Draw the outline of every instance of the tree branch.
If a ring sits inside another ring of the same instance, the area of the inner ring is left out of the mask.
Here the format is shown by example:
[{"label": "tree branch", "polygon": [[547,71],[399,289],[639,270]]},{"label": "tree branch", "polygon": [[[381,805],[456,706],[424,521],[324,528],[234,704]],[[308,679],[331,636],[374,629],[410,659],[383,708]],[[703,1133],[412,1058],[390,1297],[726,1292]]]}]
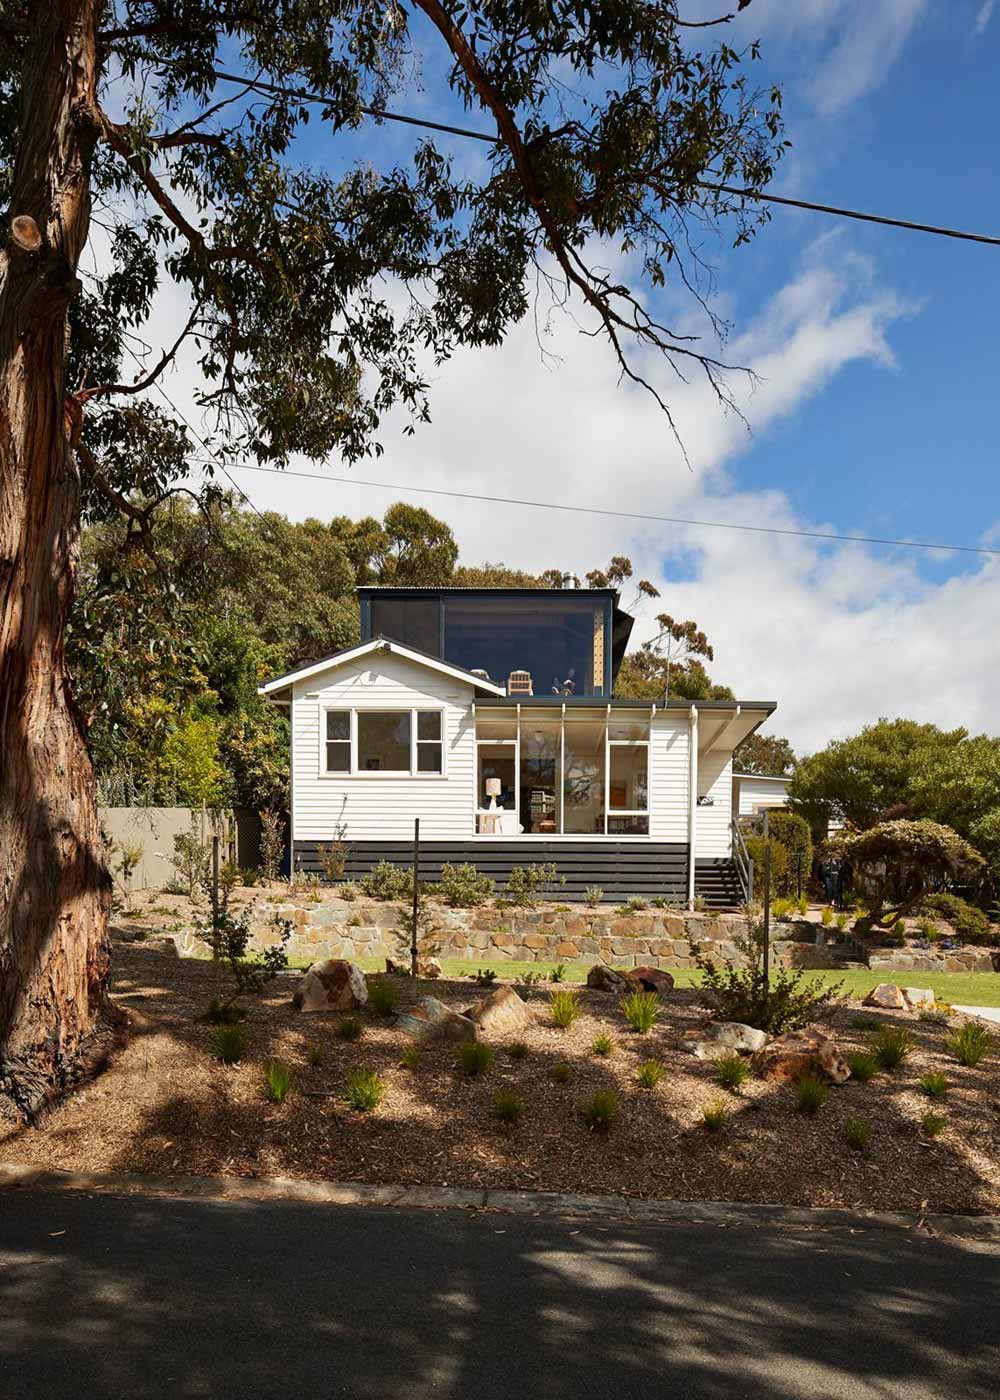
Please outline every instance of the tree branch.
[{"label": "tree branch", "polygon": [[181,345],[189,334],[201,310],[202,304],[200,300],[194,308],[179,336],[172,346],[164,351],[158,363],[151,372],[131,384],[115,383],[106,383],[77,391],[74,396],[78,404],[82,405],[93,398],[106,397],[115,394],[132,394],[141,392],[152,386],[166,367],[175,357]]}]

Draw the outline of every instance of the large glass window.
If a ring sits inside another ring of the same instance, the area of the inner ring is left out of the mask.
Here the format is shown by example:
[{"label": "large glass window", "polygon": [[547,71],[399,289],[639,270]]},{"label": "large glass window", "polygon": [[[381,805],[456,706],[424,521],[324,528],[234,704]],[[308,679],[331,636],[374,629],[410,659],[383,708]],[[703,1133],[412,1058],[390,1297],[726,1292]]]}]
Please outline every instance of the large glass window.
[{"label": "large glass window", "polygon": [[373,596],[370,601],[371,615],[371,633],[372,637],[383,636],[435,656],[440,656],[440,601],[436,598],[401,598]]},{"label": "large glass window", "polygon": [[530,675],[530,695],[591,695],[604,693],[605,619],[604,603],[571,595],[562,600],[557,592],[542,599],[526,597],[496,598],[449,596],[444,599],[444,658],[468,670],[485,670],[493,682],[504,685],[515,670]]},{"label": "large glass window", "polygon": [[409,773],[411,768],[411,716],[409,711],[391,712],[359,711],[357,715],[357,768],[359,772],[388,772]]},{"label": "large glass window", "polygon": [[556,835],[560,830],[561,766],[561,720],[522,713],[519,738],[520,764],[519,778],[520,822],[526,833]]},{"label": "large glass window", "polygon": [[485,834],[648,836],[649,832],[649,714],[602,710],[568,706],[552,709],[523,705],[518,723],[515,711],[482,710],[477,716],[477,832]]},{"label": "large glass window", "polygon": [[644,811],[648,808],[648,744],[611,744],[609,748],[609,810]]},{"label": "large glass window", "polygon": [[605,800],[605,737],[606,725],[604,720],[579,720],[567,716],[564,733],[564,818],[563,829],[566,834],[604,834]]}]

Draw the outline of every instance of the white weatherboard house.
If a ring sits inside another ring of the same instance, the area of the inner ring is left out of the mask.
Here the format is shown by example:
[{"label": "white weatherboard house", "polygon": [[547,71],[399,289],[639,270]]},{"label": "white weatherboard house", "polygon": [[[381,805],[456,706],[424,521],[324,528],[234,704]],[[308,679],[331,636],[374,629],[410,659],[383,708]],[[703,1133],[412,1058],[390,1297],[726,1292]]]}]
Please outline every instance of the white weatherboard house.
[{"label": "white weatherboard house", "polygon": [[782,807],[788,804],[788,790],[792,780],[790,776],[774,776],[755,774],[733,773],[733,811],[736,816],[753,816],[768,808]]},{"label": "white weatherboard house", "polygon": [[347,875],[355,879],[380,859],[407,865],[413,858],[414,821],[420,819],[421,876],[433,881],[444,862],[470,862],[502,886],[512,866],[553,862],[565,880],[558,897],[579,900],[588,887],[602,887],[606,901],[661,894],[723,908],[742,900],[745,875],[733,804],[732,750],[775,710],[772,701],[637,701],[611,698],[632,625],[614,590],[360,588],[361,643],[275,679],[260,688],[267,700],[290,708],[292,737],[291,856],[293,869],[323,874],[323,849],[339,838],[347,845]]}]

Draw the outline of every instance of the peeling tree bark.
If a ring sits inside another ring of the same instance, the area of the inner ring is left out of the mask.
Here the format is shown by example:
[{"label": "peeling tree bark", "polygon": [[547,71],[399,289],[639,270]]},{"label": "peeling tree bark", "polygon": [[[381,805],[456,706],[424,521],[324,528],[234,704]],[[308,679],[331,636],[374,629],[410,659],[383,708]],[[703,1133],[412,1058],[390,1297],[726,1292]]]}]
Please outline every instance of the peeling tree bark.
[{"label": "peeling tree bark", "polygon": [[[0,1115],[33,1116],[85,1069],[112,1018],[108,994],[110,885],[96,811],[94,777],[68,681],[62,644],[75,586],[79,537],[79,482],[71,438],[74,429],[65,396],[66,316],[89,226],[91,161],[97,132],[87,116],[95,110],[97,24],[103,0],[39,0],[30,15],[32,34],[24,71],[21,137],[14,175],[13,198],[0,233]],[[42,237],[33,248],[31,221]]]}]

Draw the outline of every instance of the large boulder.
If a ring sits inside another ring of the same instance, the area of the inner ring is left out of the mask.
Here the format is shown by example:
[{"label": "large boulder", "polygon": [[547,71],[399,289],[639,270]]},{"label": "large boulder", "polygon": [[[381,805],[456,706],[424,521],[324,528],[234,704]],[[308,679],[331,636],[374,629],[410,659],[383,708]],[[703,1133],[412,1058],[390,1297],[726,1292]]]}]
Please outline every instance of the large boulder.
[{"label": "large boulder", "polygon": [[601,991],[619,994],[625,994],[634,989],[634,985],[624,971],[602,964],[596,964],[588,971],[586,987]]},{"label": "large boulder", "polygon": [[627,979],[642,990],[656,992],[663,997],[674,989],[674,977],[669,973],[650,966],[641,966],[627,972]]},{"label": "large boulder", "polygon": [[302,1012],[345,1011],[355,1010],[367,1004],[368,996],[364,975],[356,964],[342,959],[329,959],[312,965],[304,975],[293,997],[293,1006]]},{"label": "large boulder", "polygon": [[464,1016],[473,1022],[484,1036],[498,1035],[523,1030],[532,1024],[533,1018],[527,1005],[512,988],[502,987],[464,1012]]},{"label": "large boulder", "polygon": [[933,1008],[936,998],[933,988],[921,988],[907,987],[902,989],[906,1004],[911,1009],[919,1010]]},{"label": "large boulder", "polygon": [[850,1076],[850,1068],[835,1041],[819,1026],[808,1026],[802,1030],[783,1034],[771,1041],[755,1056],[755,1068],[764,1080],[795,1081],[804,1073],[823,1073],[836,1084],[844,1083]]},{"label": "large boulder", "polygon": [[418,978],[429,979],[437,979],[441,978],[443,971],[441,963],[435,958],[431,957],[419,957],[417,964],[417,974]]},{"label": "large boulder", "polygon": [[907,1010],[907,1004],[902,990],[898,985],[891,983],[880,983],[865,998],[864,1005],[893,1010]]},{"label": "large boulder", "polygon": [[472,1041],[477,1039],[478,1029],[476,1023],[466,1016],[454,1012],[434,997],[424,997],[414,1006],[399,1014],[396,1023],[397,1027],[419,1040],[442,1039],[452,1042]]},{"label": "large boulder", "polygon": [[763,1049],[769,1040],[766,1032],[742,1023],[726,1022],[711,1023],[700,1032],[691,1032],[699,1037],[692,1047],[692,1052],[698,1059],[709,1060],[727,1052],[756,1053]]}]

